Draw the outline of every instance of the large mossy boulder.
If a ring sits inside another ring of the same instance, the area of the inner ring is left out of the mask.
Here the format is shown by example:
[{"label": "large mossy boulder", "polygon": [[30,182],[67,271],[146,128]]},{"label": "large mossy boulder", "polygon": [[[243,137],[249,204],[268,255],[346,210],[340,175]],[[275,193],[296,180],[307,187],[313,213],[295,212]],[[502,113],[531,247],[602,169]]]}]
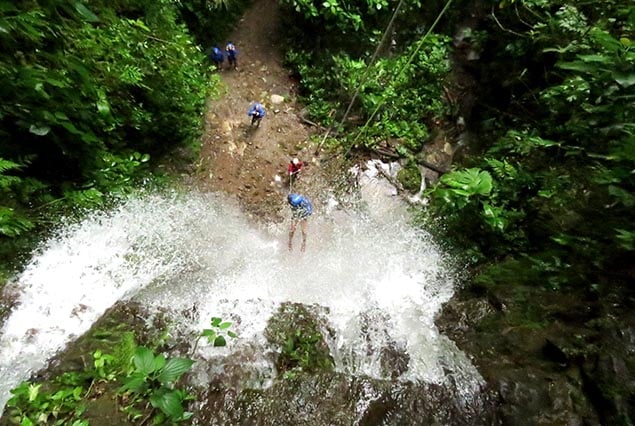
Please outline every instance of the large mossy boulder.
[{"label": "large mossy boulder", "polygon": [[265,337],[275,349],[277,354],[274,364],[279,372],[283,373],[295,369],[310,371],[332,370],[334,365],[328,346],[325,340],[325,334],[331,333],[323,316],[328,313],[322,308],[294,303],[284,303],[269,321],[265,333]]},{"label": "large mossy boulder", "polygon": [[413,193],[419,192],[421,185],[421,174],[417,166],[414,162],[409,162],[406,166],[399,170],[397,174],[397,178],[400,184],[407,190]]}]

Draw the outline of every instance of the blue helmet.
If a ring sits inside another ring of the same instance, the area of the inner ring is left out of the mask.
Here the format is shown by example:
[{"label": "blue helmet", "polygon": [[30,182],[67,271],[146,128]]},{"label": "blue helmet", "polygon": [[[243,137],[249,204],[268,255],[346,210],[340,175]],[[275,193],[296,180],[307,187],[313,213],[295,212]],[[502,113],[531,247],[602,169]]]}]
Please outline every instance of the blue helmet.
[{"label": "blue helmet", "polygon": [[293,193],[290,193],[288,196],[288,203],[295,207],[301,206],[300,205],[303,199],[301,195]]}]

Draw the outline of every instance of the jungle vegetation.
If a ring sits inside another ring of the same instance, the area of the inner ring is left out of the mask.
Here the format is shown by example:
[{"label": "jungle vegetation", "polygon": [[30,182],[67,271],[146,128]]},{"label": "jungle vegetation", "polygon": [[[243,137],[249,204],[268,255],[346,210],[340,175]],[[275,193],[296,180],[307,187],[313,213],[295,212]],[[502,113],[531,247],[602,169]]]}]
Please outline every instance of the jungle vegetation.
[{"label": "jungle vegetation", "polygon": [[[335,129],[326,146],[338,153],[367,152],[389,145],[412,172],[421,163],[423,150],[440,132],[453,133],[460,117],[472,136],[451,170],[426,192],[430,205],[415,208],[418,219],[472,266],[472,281],[488,287],[504,279],[507,285],[532,285],[555,291],[578,289],[591,293],[632,292],[635,207],[635,10],[631,0],[279,0],[287,21],[287,65],[301,78],[303,99],[313,120]],[[204,102],[218,87],[204,53],[210,44],[221,41],[248,0],[27,0],[19,2],[0,0],[0,180],[0,282],[18,253],[26,253],[60,215],[100,206],[157,176],[163,157],[179,150],[194,155],[198,146]],[[132,381],[125,390],[130,401],[153,399],[154,410],[180,420],[186,417],[181,404],[188,396],[172,390],[173,382],[192,365],[186,360],[169,361],[130,340],[123,365],[101,352],[93,353],[92,379],[110,376],[109,365]],[[58,395],[29,382],[16,389],[16,406],[24,399],[35,403],[34,412],[40,414],[53,395],[70,416],[61,421],[82,417],[78,406],[86,380],[62,376],[65,391]],[[298,337],[287,350],[291,364],[315,358],[305,347],[315,339],[309,334]],[[417,188],[417,173],[409,173],[410,187]],[[17,414],[28,417],[33,413],[22,410]]]},{"label": "jungle vegetation", "polygon": [[[384,143],[396,141],[396,152],[414,166],[421,157],[421,147],[433,140],[440,123],[449,123],[444,130],[452,132],[458,119],[464,120],[474,136],[450,172],[442,175],[439,183],[427,191],[431,205],[419,211],[419,219],[429,227],[443,220],[436,233],[473,266],[476,282],[491,283],[499,276],[514,276],[516,280],[549,289],[582,288],[593,293],[616,287],[628,290],[635,242],[634,214],[635,106],[635,8],[626,0],[599,1],[535,0],[446,1],[386,0],[342,1],[281,0],[293,18],[302,22],[293,28],[308,28],[312,30],[288,33],[294,44],[286,57],[304,82],[304,96],[314,119],[334,126],[340,133],[329,142],[348,152],[352,149],[375,150]],[[339,121],[353,96],[358,95],[350,114],[357,119]],[[460,100],[474,99],[468,109]]]},{"label": "jungle vegetation", "polygon": [[[575,286],[598,292],[607,282],[626,284],[633,274],[628,265],[635,248],[633,197],[635,53],[633,45],[634,9],[627,0],[596,1],[516,0],[467,1],[370,0],[342,1],[279,0],[287,21],[287,63],[301,79],[303,98],[313,119],[337,129],[328,144],[349,154],[353,150],[372,150],[389,141],[414,170],[425,144],[434,139],[440,123],[455,123],[460,115],[474,136],[455,167],[427,192],[432,204],[419,212],[420,220],[430,226],[436,216],[444,219],[438,235],[473,265],[484,283],[494,274],[522,270],[521,279],[553,289]],[[0,116],[0,256],[4,264],[29,247],[33,236],[48,228],[54,216],[101,204],[147,179],[164,154],[183,146],[194,153],[200,133],[204,101],[216,88],[204,50],[222,38],[248,1],[140,0],[69,2],[58,0],[14,2],[0,0],[0,73],[2,77]],[[457,99],[464,97],[476,99],[468,110]],[[466,88],[464,76],[468,75],[478,83]],[[417,187],[417,174],[410,173],[411,187]]]},{"label": "jungle vegetation", "polygon": [[18,2],[2,0],[0,4],[0,95],[3,101],[0,107],[0,261],[0,278],[19,262],[19,254],[27,254],[42,233],[50,229],[59,215],[78,215],[83,209],[98,207],[160,175],[157,168],[167,154],[181,153],[183,163],[195,158],[202,128],[201,121],[205,100],[217,90],[217,77],[211,73],[205,53],[213,33],[200,30],[204,26],[215,28],[214,37],[224,37],[247,1],[236,1],[229,10],[225,1],[120,0],[100,1],[33,0]]}]

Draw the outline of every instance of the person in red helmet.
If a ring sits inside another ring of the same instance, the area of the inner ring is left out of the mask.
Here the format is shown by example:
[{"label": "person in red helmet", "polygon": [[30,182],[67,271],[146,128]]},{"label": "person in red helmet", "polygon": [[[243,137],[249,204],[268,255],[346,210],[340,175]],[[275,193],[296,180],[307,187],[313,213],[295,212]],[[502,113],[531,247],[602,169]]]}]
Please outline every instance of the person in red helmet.
[{"label": "person in red helmet", "polygon": [[302,169],[304,165],[302,161],[297,158],[293,158],[289,163],[288,168],[289,180],[289,182],[290,188],[296,179],[297,180],[299,173]]}]

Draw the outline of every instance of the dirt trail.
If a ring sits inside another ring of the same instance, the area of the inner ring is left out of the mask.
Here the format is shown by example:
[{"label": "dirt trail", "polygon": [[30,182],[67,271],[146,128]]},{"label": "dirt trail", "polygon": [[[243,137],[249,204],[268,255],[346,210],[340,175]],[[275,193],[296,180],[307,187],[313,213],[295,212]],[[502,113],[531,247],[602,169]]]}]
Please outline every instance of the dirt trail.
[{"label": "dirt trail", "polygon": [[[224,70],[218,71],[225,89],[219,100],[210,102],[205,117],[205,131],[202,141],[201,157],[197,169],[197,180],[204,190],[224,192],[237,197],[243,209],[257,218],[268,220],[277,220],[287,192],[286,168],[290,159],[296,156],[305,161],[311,160],[308,138],[311,130],[298,119],[301,106],[296,103],[295,95],[297,83],[293,81],[282,65],[282,54],[283,48],[279,34],[280,17],[275,0],[257,0],[244,15],[230,39],[238,50],[237,70],[230,69],[226,61]],[[253,101],[259,101],[265,106],[267,113],[259,128],[251,127],[247,112]],[[300,192],[317,167],[308,167],[296,189]],[[271,95],[284,96],[284,103],[272,104]]]}]

